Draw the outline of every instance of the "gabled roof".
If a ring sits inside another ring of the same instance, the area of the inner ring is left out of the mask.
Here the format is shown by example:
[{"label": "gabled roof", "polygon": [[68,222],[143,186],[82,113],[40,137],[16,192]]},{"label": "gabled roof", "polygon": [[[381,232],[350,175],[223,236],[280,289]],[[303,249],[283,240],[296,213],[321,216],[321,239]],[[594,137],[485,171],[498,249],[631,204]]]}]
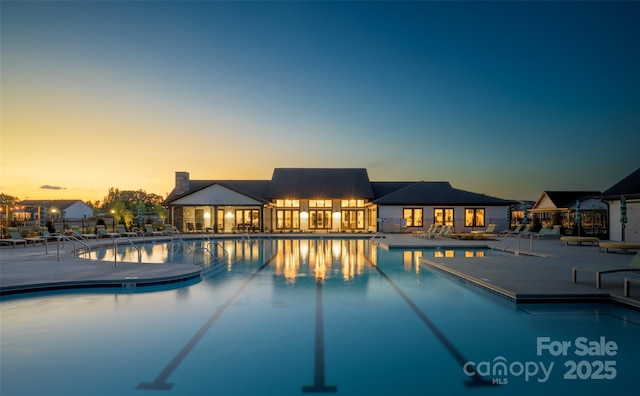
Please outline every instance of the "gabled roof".
[{"label": "gabled roof", "polygon": [[598,191],[545,191],[540,198],[533,207],[536,207],[542,198],[546,195],[556,208],[570,208],[574,207],[577,201],[583,202],[583,201],[594,198],[601,193]]},{"label": "gabled roof", "polygon": [[409,184],[395,191],[374,200],[374,203],[382,205],[490,205],[510,205],[516,203],[516,201],[506,200],[485,195],[466,191],[453,188],[448,182],[426,182],[422,181]]},{"label": "gabled roof", "polygon": [[[597,197],[600,193],[600,191],[544,191],[533,206],[534,211],[538,207],[545,197],[550,200],[553,205],[558,209],[565,209],[572,208],[576,205],[576,201],[582,202]],[[552,208],[540,209],[543,210],[548,210]]]},{"label": "gabled roof", "polygon": [[628,198],[640,197],[640,167],[638,169],[611,187],[602,193],[600,197],[603,198],[619,198],[623,195]]},{"label": "gabled roof", "polygon": [[416,183],[414,181],[410,182],[405,181],[401,182],[386,181],[384,182],[371,182],[371,186],[374,194],[374,199],[378,199],[411,185]]},{"label": "gabled roof", "polygon": [[165,201],[165,205],[178,199],[214,185],[219,185],[238,193],[264,203],[268,202],[266,195],[270,181],[266,180],[190,180],[190,190],[182,194],[175,194],[172,192]]},{"label": "gabled roof", "polygon": [[362,168],[275,168],[267,193],[267,199],[281,199],[286,198],[303,199],[326,198],[351,198],[355,197],[372,200],[374,196],[366,169]]},{"label": "gabled roof", "polygon": [[84,201],[77,199],[71,200],[26,200],[20,201],[19,205],[27,207],[36,207],[42,205],[46,206],[48,208],[55,208],[62,211],[79,202],[87,205]]}]

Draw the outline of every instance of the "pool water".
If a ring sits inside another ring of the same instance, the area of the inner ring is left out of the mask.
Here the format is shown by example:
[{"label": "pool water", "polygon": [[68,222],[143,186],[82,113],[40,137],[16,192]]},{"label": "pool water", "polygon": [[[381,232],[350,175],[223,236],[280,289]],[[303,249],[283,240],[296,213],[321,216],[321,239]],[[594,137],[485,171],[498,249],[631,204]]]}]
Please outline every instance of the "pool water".
[{"label": "pool water", "polygon": [[[0,394],[5,395],[295,395],[326,392],[346,395],[489,394],[625,394],[637,387],[636,361],[640,353],[640,316],[637,312],[609,305],[517,305],[473,287],[469,287],[421,267],[417,260],[428,250],[381,250],[365,240],[298,240],[232,241],[225,243],[224,271],[205,277],[201,283],[177,289],[131,293],[120,290],[72,291],[3,297],[1,304]],[[182,252],[184,262],[194,262],[188,248]],[[206,266],[211,264],[205,254],[194,259]]]}]

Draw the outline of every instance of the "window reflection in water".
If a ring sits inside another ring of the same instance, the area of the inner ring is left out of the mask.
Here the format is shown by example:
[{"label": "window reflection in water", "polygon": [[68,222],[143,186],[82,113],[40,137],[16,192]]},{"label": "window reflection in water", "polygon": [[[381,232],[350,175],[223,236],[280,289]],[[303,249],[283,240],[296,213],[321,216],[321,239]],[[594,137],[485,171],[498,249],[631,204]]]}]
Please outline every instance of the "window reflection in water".
[{"label": "window reflection in water", "polygon": [[274,261],[276,275],[283,276],[289,284],[296,283],[296,278],[302,275],[311,275],[321,281],[333,276],[341,276],[344,281],[349,281],[364,272],[365,262],[362,252],[364,248],[364,240],[359,240],[310,239],[312,240],[277,240],[277,254]]}]

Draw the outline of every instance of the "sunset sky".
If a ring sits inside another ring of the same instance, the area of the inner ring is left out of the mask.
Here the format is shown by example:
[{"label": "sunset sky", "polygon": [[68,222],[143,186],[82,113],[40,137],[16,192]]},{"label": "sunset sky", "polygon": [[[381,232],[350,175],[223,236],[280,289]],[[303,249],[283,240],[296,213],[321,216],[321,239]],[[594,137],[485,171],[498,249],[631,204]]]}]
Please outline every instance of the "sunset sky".
[{"label": "sunset sky", "polygon": [[537,199],[543,190],[604,190],[640,167],[640,2],[339,2],[1,1],[1,192],[24,199],[62,199],[103,200],[110,187],[165,195],[173,188],[175,171],[188,171],[193,179],[269,179],[275,167],[366,167],[372,181],[448,181],[457,188],[507,199]]}]

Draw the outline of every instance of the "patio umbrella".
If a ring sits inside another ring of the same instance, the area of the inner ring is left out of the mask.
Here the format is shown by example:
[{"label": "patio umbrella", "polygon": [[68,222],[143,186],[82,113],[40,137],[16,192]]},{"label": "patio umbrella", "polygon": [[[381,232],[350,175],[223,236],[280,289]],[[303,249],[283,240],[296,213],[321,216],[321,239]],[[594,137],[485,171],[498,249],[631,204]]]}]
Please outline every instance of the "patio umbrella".
[{"label": "patio umbrella", "polygon": [[528,218],[528,208],[526,207],[524,208],[523,217],[523,224],[527,224],[529,223]]},{"label": "patio umbrella", "polygon": [[620,222],[622,225],[622,240],[624,243],[625,239],[625,228],[627,221],[627,217],[626,213],[627,209],[626,204],[626,198],[623,196],[621,196],[620,205]]},{"label": "patio umbrella", "polygon": [[575,217],[574,221],[576,225],[578,232],[578,236],[580,236],[581,220],[582,220],[580,210],[580,203],[577,199],[575,209]]},{"label": "patio umbrella", "polygon": [[508,205],[506,210],[507,226],[509,230],[511,227],[511,207],[509,206]]},{"label": "patio umbrella", "polygon": [[142,226],[143,218],[143,214],[141,201],[140,203],[139,201],[137,213],[138,226],[140,227]]}]

